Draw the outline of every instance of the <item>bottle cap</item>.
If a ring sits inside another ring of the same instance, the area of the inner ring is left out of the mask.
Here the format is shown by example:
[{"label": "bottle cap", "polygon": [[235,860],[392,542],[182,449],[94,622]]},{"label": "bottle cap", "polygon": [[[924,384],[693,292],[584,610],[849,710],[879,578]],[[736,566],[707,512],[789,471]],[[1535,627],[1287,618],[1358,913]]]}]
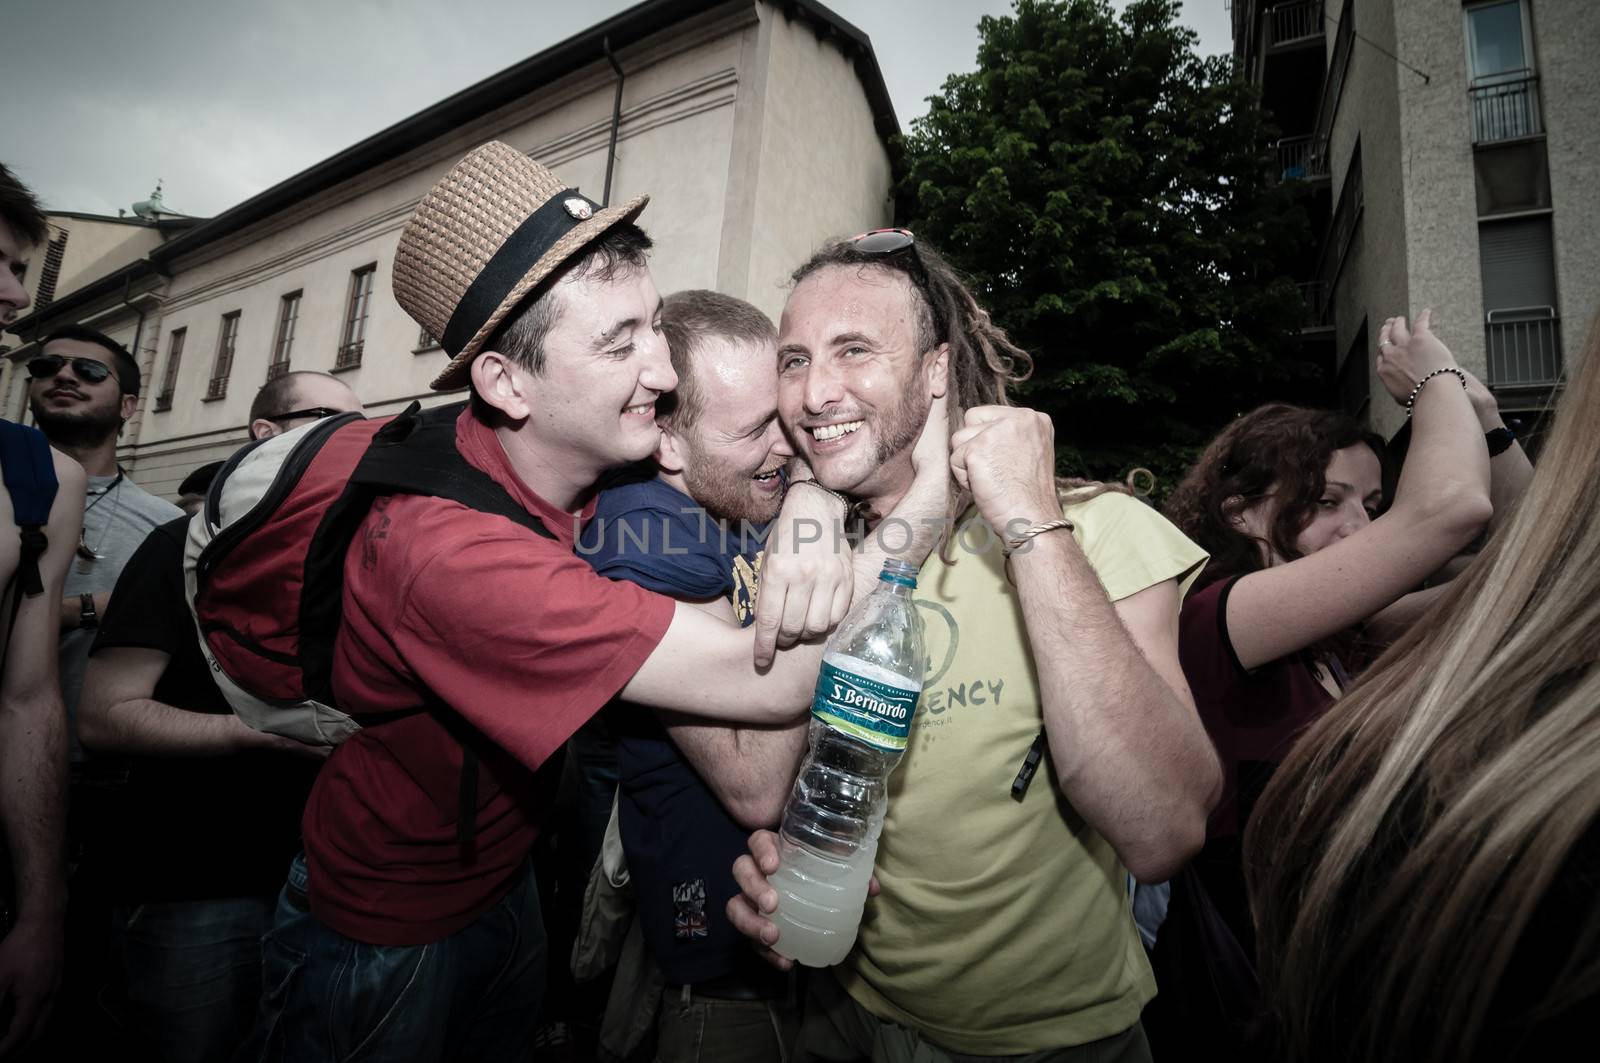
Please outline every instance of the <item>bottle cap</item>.
[{"label": "bottle cap", "polygon": [[886,561],[879,577],[880,581],[891,583],[912,588],[917,587],[917,568],[907,561],[896,558],[892,558]]}]

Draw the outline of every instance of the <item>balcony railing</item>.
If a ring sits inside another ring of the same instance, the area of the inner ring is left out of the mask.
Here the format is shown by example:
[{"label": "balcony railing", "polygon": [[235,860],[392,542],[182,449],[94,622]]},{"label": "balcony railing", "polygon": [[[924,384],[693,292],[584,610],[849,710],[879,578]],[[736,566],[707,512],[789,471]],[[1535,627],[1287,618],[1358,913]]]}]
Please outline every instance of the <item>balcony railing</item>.
[{"label": "balcony railing", "polygon": [[1266,25],[1266,36],[1265,47],[1272,48],[1305,42],[1321,38],[1323,31],[1323,0],[1288,0],[1265,11]]},{"label": "balcony railing", "polygon": [[338,350],[333,368],[336,370],[354,368],[361,365],[363,346],[363,340],[342,344]]},{"label": "balcony railing", "polygon": [[1561,355],[1559,321],[1552,306],[1494,309],[1486,314],[1486,337],[1489,383],[1497,385],[1538,385],[1554,383],[1559,379],[1562,361]]},{"label": "balcony railing", "polygon": [[164,390],[157,395],[155,402],[154,411],[159,412],[170,410],[172,408],[174,397],[174,392]]},{"label": "balcony railing", "polygon": [[227,382],[227,377],[214,377],[209,382],[205,399],[209,401],[222,399],[226,396]]},{"label": "balcony railing", "polygon": [[286,375],[289,371],[289,364],[287,360],[282,361],[276,361],[269,364],[265,381],[269,383]]},{"label": "balcony railing", "polygon": [[1276,144],[1281,180],[1311,180],[1326,179],[1330,176],[1326,138],[1309,135],[1280,139]]},{"label": "balcony railing", "polygon": [[1524,71],[1510,76],[1497,76],[1493,81],[1476,83],[1469,87],[1473,117],[1473,143],[1482,144],[1531,136],[1543,132],[1538,102],[1537,77],[1530,72]]}]

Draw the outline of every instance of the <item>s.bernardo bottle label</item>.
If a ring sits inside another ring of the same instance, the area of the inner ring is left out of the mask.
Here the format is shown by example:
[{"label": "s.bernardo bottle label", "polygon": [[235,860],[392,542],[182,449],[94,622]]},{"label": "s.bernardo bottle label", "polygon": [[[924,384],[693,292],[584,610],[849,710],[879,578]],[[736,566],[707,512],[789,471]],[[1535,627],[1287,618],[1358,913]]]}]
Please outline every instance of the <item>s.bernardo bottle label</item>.
[{"label": "s.bernardo bottle label", "polygon": [[837,730],[885,751],[899,752],[905,749],[919,694],[918,690],[892,685],[843,670],[825,662],[820,671],[812,707],[813,716]]}]

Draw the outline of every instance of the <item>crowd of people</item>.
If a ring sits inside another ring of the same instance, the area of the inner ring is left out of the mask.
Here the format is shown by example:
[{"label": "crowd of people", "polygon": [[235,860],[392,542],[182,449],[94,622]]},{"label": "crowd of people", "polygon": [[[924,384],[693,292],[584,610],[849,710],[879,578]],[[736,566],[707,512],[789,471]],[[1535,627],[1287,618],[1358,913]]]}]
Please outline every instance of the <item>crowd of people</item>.
[{"label": "crowd of people", "polygon": [[[1570,1041],[1596,995],[1600,702],[1600,352],[1597,332],[1560,404],[1538,468],[1423,313],[1386,320],[1371,356],[1409,426],[1404,454],[1341,413],[1271,404],[1234,419],[1157,509],[1120,485],[1059,477],[1051,419],[1013,401],[1032,365],[937,250],[904,229],[831,240],[796,269],[780,323],[726,293],[656,291],[638,200],[595,205],[521,151],[493,141],[461,159],[416,206],[392,265],[395,299],[451,356],[432,387],[467,399],[439,410],[453,489],[404,484],[366,495],[335,555],[329,644],[306,648],[327,670],[315,734],[236,712],[243,676],[196,621],[194,543],[220,531],[236,460],[195,469],[174,505],[139,488],[117,464],[118,432],[139,404],[140,366],[110,337],[76,324],[45,335],[26,367],[33,429],[3,422],[1,681],[0,1058],[66,1058],[103,1050],[149,1060],[1109,1061],[1189,1058],[1435,1060],[1542,1058]],[[838,967],[800,970],[774,952],[778,823],[807,744],[809,702],[827,636],[893,556],[915,563],[928,662],[916,721],[891,786],[872,892],[854,949]],[[367,430],[372,450],[427,433],[409,412],[372,435],[359,398],[334,376],[292,371],[260,389],[246,429],[262,455]],[[0,167],[0,314],[28,306],[15,266],[46,231],[36,199]]]}]

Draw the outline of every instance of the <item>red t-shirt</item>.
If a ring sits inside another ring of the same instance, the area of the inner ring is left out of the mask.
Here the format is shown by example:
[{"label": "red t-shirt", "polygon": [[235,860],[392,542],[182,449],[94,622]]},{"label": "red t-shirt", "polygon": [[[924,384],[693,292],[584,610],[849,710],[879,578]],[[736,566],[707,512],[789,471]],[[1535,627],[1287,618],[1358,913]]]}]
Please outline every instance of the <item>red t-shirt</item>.
[{"label": "red t-shirt", "polygon": [[573,552],[574,517],[538,497],[516,476],[495,435],[467,411],[457,421],[456,442],[463,457],[506,489],[557,537],[549,540],[504,518],[431,497],[399,496],[375,504],[346,560],[342,623],[335,647],[333,687],[340,704],[356,714],[392,712],[440,701],[493,745],[481,741],[475,851],[467,853],[456,839],[463,746],[435,715],[418,714],[365,729],[339,747],[321,770],[303,819],[311,910],[325,925],[348,937],[382,946],[435,942],[465,927],[502,898],[536,839],[554,780],[538,770],[577,728],[618,693],[658,644],[673,617],[673,602],[633,584],[606,580]]},{"label": "red t-shirt", "polygon": [[1317,679],[1309,655],[1299,652],[1246,672],[1238,660],[1226,625],[1226,600],[1238,578],[1217,581],[1187,596],[1180,615],[1180,660],[1201,717],[1218,752],[1224,772],[1224,792],[1208,823],[1209,839],[1234,837],[1241,834],[1256,798],[1297,737],[1332,705],[1333,698]]}]

